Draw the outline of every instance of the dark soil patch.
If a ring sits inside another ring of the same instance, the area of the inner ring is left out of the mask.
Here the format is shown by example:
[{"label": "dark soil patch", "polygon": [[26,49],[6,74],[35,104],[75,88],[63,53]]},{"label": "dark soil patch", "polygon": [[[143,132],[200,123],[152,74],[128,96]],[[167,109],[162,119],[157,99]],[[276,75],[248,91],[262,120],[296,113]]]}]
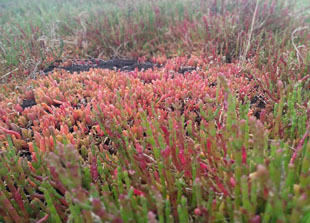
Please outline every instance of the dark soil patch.
[{"label": "dark soil patch", "polygon": [[254,96],[251,100],[251,104],[257,104],[257,107],[260,108],[265,108],[265,106],[266,102],[264,100],[262,96]]},{"label": "dark soil patch", "polygon": [[26,108],[31,107],[37,104],[35,100],[33,99],[27,99],[23,100],[23,101],[21,105],[21,106],[24,110]]},{"label": "dark soil patch", "polygon": [[50,66],[44,70],[42,71],[46,74],[52,71],[57,68],[63,69],[71,73],[88,71],[92,68],[97,68],[113,70],[128,71],[133,71],[137,68],[139,70],[143,70],[152,69],[155,67],[159,67],[159,65],[151,62],[147,62],[141,63],[136,60],[116,59],[105,61],[103,60],[94,59],[90,60],[82,60],[72,62],[69,66],[58,66],[54,64]]},{"label": "dark soil patch", "polygon": [[195,68],[197,67],[181,67],[178,71],[178,73],[184,74],[188,72],[190,73],[191,72],[197,69]]},{"label": "dark soil patch", "polygon": [[213,87],[217,86],[217,81],[215,81],[213,82],[208,85],[209,87]]},{"label": "dark soil patch", "polygon": [[254,116],[258,119],[260,119],[260,116],[261,110],[265,108],[266,106],[266,102],[263,97],[264,96],[259,95],[257,96],[252,97],[250,102],[252,107],[253,105],[255,109],[254,114]]},{"label": "dark soil patch", "polygon": [[[125,71],[133,71],[136,69],[140,70],[139,71],[143,70],[154,69],[155,67],[159,68],[163,66],[149,61],[141,63],[136,60],[126,59],[113,59],[106,61],[98,59],[91,59],[89,60],[81,60],[71,61],[68,66],[63,65],[59,65],[63,61],[57,61],[52,65],[43,70],[44,73],[47,74],[55,69],[63,69],[71,73],[88,71],[92,68],[94,68]],[[185,67],[181,67],[177,72],[183,74],[196,70],[196,67],[186,66]]]},{"label": "dark soil patch", "polygon": [[19,156],[25,158],[29,161],[31,162],[32,161],[32,157],[31,152],[30,152],[26,150],[22,150],[19,152]]}]

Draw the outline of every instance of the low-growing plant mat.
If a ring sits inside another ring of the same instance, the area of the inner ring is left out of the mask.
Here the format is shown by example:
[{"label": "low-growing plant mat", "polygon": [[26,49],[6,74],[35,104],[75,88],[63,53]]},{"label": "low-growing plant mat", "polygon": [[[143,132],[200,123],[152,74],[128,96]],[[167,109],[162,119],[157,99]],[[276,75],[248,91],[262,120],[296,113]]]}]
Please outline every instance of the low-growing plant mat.
[{"label": "low-growing plant mat", "polygon": [[[178,57],[173,59],[155,58],[153,62],[164,66],[146,70],[120,71],[104,69],[90,69],[90,71],[71,74],[64,70],[56,70],[37,80],[29,80],[22,85],[8,84],[1,89],[0,100],[0,163],[0,220],[6,222],[275,222],[279,220],[290,222],[308,221],[309,189],[309,168],[310,146],[305,140],[309,133],[308,115],[309,110],[301,100],[304,96],[301,90],[305,80],[299,81],[289,95],[280,80],[277,85],[275,94],[266,89],[264,79],[269,77],[248,65],[247,71],[234,64],[218,66],[209,59],[194,57]],[[180,67],[195,66],[196,70],[182,74],[177,72]],[[32,100],[37,103],[24,107],[20,106],[26,100]]]},{"label": "low-growing plant mat", "polygon": [[158,0],[154,1],[134,0],[26,0],[2,0],[0,7],[0,222],[10,223],[55,222],[81,223],[100,222],[149,223],[230,222],[251,223],[301,222],[310,223],[310,90],[310,46],[309,1],[297,0],[208,0]]}]

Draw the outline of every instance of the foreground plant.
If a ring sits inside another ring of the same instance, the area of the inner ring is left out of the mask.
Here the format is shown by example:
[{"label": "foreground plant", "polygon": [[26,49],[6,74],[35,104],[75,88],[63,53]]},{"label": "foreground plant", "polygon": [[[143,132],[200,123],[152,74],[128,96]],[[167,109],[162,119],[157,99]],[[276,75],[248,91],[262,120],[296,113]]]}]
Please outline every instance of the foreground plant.
[{"label": "foreground plant", "polygon": [[[72,75],[62,70],[35,81],[31,80],[27,83],[33,89],[20,89],[20,93],[8,85],[3,95],[7,95],[1,102],[0,139],[1,143],[0,170],[0,205],[1,221],[8,222],[200,222],[275,222],[280,220],[286,222],[309,222],[308,208],[310,203],[308,198],[309,172],[308,162],[310,150],[309,137],[309,94],[303,90],[307,84],[306,80],[296,81],[294,87],[284,85],[280,80],[274,89],[268,89],[263,77],[267,75],[249,66],[247,71],[233,64],[219,66],[197,57],[187,59],[180,57],[165,61],[165,66],[154,70],[135,71],[127,73],[104,70],[96,70]],[[183,75],[176,72],[181,67],[189,64],[197,66],[196,70]],[[20,107],[23,99],[35,101],[35,105],[26,108]],[[164,59],[154,58],[154,63]]]}]

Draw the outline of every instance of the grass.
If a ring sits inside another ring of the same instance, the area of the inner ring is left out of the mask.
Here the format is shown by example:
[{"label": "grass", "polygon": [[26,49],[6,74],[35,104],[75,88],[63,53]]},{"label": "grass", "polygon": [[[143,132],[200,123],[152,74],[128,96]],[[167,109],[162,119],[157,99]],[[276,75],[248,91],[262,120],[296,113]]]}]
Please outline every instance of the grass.
[{"label": "grass", "polygon": [[[309,79],[310,73],[310,27],[307,1],[262,0],[212,1],[169,0],[143,1],[120,0],[116,1],[58,1],[1,1],[0,14],[0,70],[3,82],[0,89],[0,222],[231,222],[310,222],[309,207],[310,165]],[[36,79],[29,78],[59,59],[90,58],[124,57],[147,59],[163,66],[154,70],[125,72],[94,69],[90,71],[71,75],[62,69]],[[36,105],[25,109],[21,108],[22,100],[36,100]],[[183,75],[177,72],[182,67],[196,67],[195,71]]]},{"label": "grass", "polygon": [[[13,7],[11,2],[4,3],[2,12],[1,51],[2,71],[3,75],[17,68],[15,75],[32,72],[46,67],[56,59],[72,57],[76,54],[80,57],[133,57],[162,54],[169,56],[186,54],[201,50],[219,53],[230,60],[239,56],[244,47],[242,44],[246,42],[249,23],[252,19],[251,12],[255,6],[254,1],[239,1],[235,4],[225,3],[225,8],[219,5],[214,5],[212,1],[205,3],[197,1],[193,4],[189,1],[159,1],[146,3],[142,1],[119,1],[114,2],[102,1],[90,1],[86,4],[78,1],[34,1],[30,4],[17,0]],[[251,42],[252,49],[262,53],[272,53],[266,49],[275,48],[280,48],[281,40],[287,39],[292,29],[296,24],[287,25],[291,23],[291,17],[285,14],[287,6],[281,6],[281,0],[272,6],[271,0],[266,6],[261,2],[257,21],[258,26],[266,23],[266,25],[255,29],[256,42]],[[268,17],[264,17],[265,6],[274,8],[277,13]],[[227,14],[214,13],[225,9]],[[257,46],[265,47],[266,50],[256,49]],[[211,11],[212,16],[208,19],[205,18]],[[303,25],[304,21],[298,20],[299,26]],[[181,28],[187,23],[186,32]],[[264,46],[264,44],[276,44],[276,46]],[[278,41],[273,42],[276,33]],[[246,15],[239,14],[243,9]],[[268,58],[268,55],[263,54],[262,58]],[[278,32],[283,29],[287,29],[286,32]],[[253,54],[250,48],[248,54]],[[285,44],[291,44],[287,40]],[[186,6],[191,3],[191,7]]]}]

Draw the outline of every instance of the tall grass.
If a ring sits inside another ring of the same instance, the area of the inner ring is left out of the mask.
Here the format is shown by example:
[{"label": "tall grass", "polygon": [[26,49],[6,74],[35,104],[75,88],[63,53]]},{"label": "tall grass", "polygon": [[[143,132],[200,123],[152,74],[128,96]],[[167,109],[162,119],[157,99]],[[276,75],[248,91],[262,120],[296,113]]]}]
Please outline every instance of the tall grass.
[{"label": "tall grass", "polygon": [[[220,55],[227,62],[232,62],[239,59],[243,54],[247,43],[250,47],[244,59],[253,59],[260,68],[263,63],[270,69],[278,65],[284,54],[289,54],[289,61],[297,57],[290,40],[290,35],[296,28],[305,26],[307,16],[296,19],[294,14],[295,2],[282,0],[272,1],[260,1],[254,23],[253,36],[250,42],[247,42],[256,1],[245,0],[241,1],[174,1],[86,1],[34,1],[30,2],[16,1],[14,5],[9,2],[5,3],[1,13],[1,49],[2,73],[4,74],[18,67],[19,69],[16,73],[27,73],[42,69],[57,59],[71,57],[100,57],[104,58],[117,57],[133,57],[159,55],[182,55],[194,53],[209,56]],[[303,52],[305,58],[309,58],[307,51],[309,33],[307,29],[297,35],[305,47]]]}]

